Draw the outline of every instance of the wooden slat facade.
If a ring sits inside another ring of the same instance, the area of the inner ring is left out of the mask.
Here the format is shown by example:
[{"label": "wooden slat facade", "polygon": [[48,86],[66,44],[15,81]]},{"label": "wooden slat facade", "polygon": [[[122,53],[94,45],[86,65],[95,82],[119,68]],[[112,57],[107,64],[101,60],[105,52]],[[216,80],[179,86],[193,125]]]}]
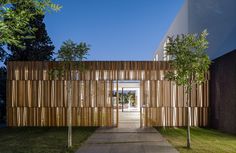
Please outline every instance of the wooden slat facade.
[{"label": "wooden slat facade", "polygon": [[[114,105],[113,89],[116,87],[119,80],[140,80],[141,112],[142,126],[186,126],[186,98],[183,87],[178,87],[172,82],[164,79],[165,73],[171,70],[170,66],[168,62],[152,61],[88,61],[83,62],[86,70],[80,73],[76,67],[68,74],[63,77],[56,79],[49,74],[49,70],[63,63],[57,62],[8,62],[7,83],[7,122],[8,126],[67,126],[67,97],[66,86],[70,74],[72,86],[72,122],[73,126],[111,126],[118,125],[118,114],[114,115],[114,110],[118,113],[116,105],[117,101]],[[200,86],[194,86],[191,97],[191,109],[192,113],[191,126],[206,126],[208,123],[208,109],[209,105],[208,90],[208,81]]]}]

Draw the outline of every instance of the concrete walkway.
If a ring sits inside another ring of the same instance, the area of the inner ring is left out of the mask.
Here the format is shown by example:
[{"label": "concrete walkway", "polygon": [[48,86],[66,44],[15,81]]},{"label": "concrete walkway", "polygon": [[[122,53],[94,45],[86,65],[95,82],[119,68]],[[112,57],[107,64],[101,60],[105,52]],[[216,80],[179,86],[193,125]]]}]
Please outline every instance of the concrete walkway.
[{"label": "concrete walkway", "polygon": [[[118,128],[100,128],[91,136],[88,139],[79,149],[76,153],[178,153],[178,151],[169,144],[160,134],[160,133],[153,128],[137,128],[137,122],[135,121],[136,125],[134,123],[132,128],[132,121],[130,117],[127,117],[129,121],[130,122],[127,122],[121,118],[122,122],[120,127]],[[129,114],[124,114],[119,113],[124,116]],[[131,116],[134,115],[133,113]]]}]

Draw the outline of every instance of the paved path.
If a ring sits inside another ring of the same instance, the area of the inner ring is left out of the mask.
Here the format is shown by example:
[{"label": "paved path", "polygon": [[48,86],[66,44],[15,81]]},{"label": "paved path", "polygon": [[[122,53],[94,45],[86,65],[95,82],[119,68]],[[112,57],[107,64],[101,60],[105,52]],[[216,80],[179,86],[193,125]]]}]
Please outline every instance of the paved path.
[{"label": "paved path", "polygon": [[160,134],[160,133],[153,128],[139,128],[138,129],[137,124],[133,124],[132,128],[131,122],[127,122],[123,120],[122,125],[117,128],[100,128],[91,136],[88,139],[79,149],[76,153],[178,153],[178,151],[171,146]]}]

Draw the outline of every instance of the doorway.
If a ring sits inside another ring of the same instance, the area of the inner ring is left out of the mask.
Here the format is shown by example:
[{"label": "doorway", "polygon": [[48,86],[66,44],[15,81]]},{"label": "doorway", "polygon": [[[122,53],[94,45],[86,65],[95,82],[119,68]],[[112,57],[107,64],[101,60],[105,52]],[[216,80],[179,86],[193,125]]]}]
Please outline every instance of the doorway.
[{"label": "doorway", "polygon": [[[116,110],[118,117],[117,119],[119,128],[139,128],[140,126],[140,81],[135,81],[131,80],[133,81],[118,81],[118,84],[113,90],[118,98],[115,99],[118,100],[117,105],[118,103],[118,108],[116,108]],[[118,91],[118,97],[117,95],[116,91],[117,93]],[[118,89],[117,91],[117,87],[118,85]]]}]

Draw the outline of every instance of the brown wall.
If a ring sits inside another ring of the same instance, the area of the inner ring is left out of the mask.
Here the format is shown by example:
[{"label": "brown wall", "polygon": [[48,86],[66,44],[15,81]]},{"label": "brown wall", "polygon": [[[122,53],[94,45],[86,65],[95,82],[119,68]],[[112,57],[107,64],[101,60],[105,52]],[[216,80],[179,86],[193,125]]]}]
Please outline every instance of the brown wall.
[{"label": "brown wall", "polygon": [[[7,83],[7,126],[67,126],[68,97],[66,88],[69,80],[72,84],[72,126],[109,126],[118,125],[118,101],[113,105],[113,87],[118,86],[118,80],[140,80],[141,114],[142,126],[186,126],[186,118],[187,114],[186,101],[186,95],[183,87],[178,87],[172,82],[165,80],[164,75],[171,69],[169,62],[139,61],[88,61],[83,63],[85,64],[86,70],[78,74],[78,67],[71,70],[71,73],[65,73],[64,76],[56,79],[49,75],[50,70],[59,64],[65,67],[65,63],[53,62],[8,62]],[[191,97],[190,109],[192,113],[191,126],[208,126],[209,88],[208,81],[200,86],[193,86]],[[117,115],[114,114],[116,108]],[[116,99],[119,99],[118,93]]]},{"label": "brown wall", "polygon": [[225,132],[234,133],[236,133],[236,50],[233,51],[218,58],[214,60],[213,61],[210,72],[211,76],[210,83],[210,109],[211,107],[210,116],[210,127],[215,128]]}]

